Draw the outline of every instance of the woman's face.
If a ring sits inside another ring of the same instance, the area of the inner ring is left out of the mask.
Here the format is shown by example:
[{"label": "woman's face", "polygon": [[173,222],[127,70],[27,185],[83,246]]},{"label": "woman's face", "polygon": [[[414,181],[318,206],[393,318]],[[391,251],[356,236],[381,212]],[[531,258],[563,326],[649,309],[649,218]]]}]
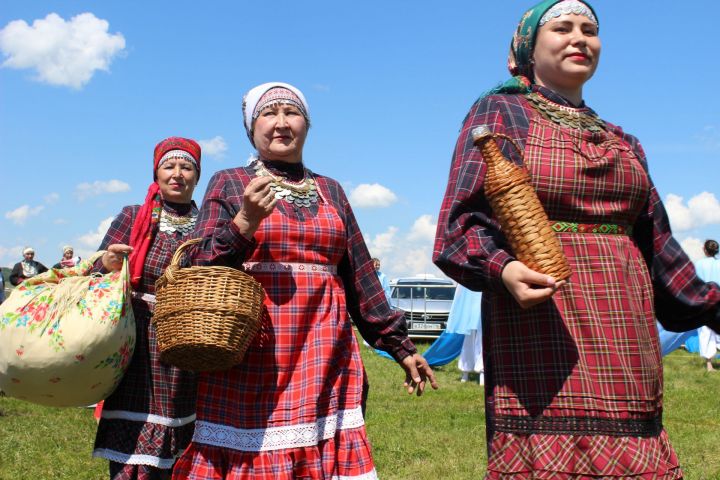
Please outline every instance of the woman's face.
[{"label": "woman's face", "polygon": [[72,250],[66,250],[63,254],[63,258],[66,259],[70,259],[73,257],[74,251]]},{"label": "woman's face", "polygon": [[564,14],[547,22],[539,29],[533,54],[535,82],[559,92],[574,91],[581,90],[584,83],[591,78],[597,67],[601,50],[601,44],[598,34],[598,28],[591,20],[584,16],[575,14]]},{"label": "woman's face", "polygon": [[177,203],[190,203],[194,189],[197,183],[197,172],[193,163],[185,159],[179,158],[170,158],[163,162],[159,167],[156,173],[157,177],[157,181],[163,199],[169,201]]},{"label": "woman's face", "polygon": [[302,152],[307,132],[307,125],[304,117],[298,108],[289,104],[273,104],[263,109],[255,121],[253,133],[253,140],[260,157],[269,160],[278,160],[290,163],[297,163],[302,161]]}]

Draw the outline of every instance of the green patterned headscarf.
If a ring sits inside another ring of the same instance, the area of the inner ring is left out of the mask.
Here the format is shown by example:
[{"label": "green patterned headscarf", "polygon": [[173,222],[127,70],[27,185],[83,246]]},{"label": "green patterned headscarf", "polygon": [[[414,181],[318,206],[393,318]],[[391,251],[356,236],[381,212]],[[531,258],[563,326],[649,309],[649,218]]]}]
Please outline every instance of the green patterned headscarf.
[{"label": "green patterned headscarf", "polygon": [[[513,77],[482,96],[499,93],[528,93],[533,82],[532,59],[537,33],[540,27],[540,22],[544,15],[554,6],[564,0],[543,0],[525,12],[520,21],[511,43],[508,61],[508,69]],[[592,12],[597,20],[597,16],[591,5],[585,1],[581,0]]]}]

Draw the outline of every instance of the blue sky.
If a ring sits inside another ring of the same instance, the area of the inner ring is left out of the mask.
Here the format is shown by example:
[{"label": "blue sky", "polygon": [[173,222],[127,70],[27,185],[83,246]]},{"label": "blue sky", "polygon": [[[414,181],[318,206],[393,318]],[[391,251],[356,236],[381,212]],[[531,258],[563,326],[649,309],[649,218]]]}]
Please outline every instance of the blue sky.
[{"label": "blue sky", "polygon": [[[438,272],[430,261],[433,233],[459,125],[471,104],[481,93],[507,77],[505,65],[508,44],[516,23],[529,3],[470,1],[436,2],[330,2],[52,1],[4,1],[0,1],[0,129],[2,193],[0,203],[0,265],[9,266],[18,261],[24,245],[33,245],[38,260],[50,265],[59,259],[61,246],[70,243],[85,256],[96,249],[111,219],[126,204],[141,203],[152,176],[152,150],[158,141],[170,135],[188,136],[204,143],[203,173],[194,198],[199,204],[212,172],[245,163],[252,150],[242,126],[241,105],[243,92],[264,81],[287,81],[305,91],[313,123],[303,155],[308,168],[337,179],[344,185],[372,253],[379,256],[389,277]],[[679,9],[675,1],[635,2],[596,0],[603,51],[598,73],[585,87],[584,99],[605,118],[639,137],[649,157],[651,174],[669,211],[676,236],[694,257],[705,237],[720,238],[720,101],[714,87],[720,72],[714,37],[720,12],[720,1],[688,1]]]}]

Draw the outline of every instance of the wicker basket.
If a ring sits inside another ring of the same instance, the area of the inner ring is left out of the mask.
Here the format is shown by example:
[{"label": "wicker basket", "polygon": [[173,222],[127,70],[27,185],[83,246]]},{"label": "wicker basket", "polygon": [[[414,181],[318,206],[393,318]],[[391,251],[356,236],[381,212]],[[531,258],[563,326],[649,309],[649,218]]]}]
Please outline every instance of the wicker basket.
[{"label": "wicker basket", "polygon": [[472,131],[473,141],[482,151],[484,159],[488,166],[484,185],[485,193],[504,234],[509,241],[515,257],[531,269],[551,276],[558,280],[564,280],[570,277],[572,272],[558,239],[551,227],[548,217],[530,181],[530,176],[527,170],[513,163],[504,157],[494,138],[500,137],[508,140],[519,150],[518,146],[507,136],[492,133],[486,126],[479,126]]},{"label": "wicker basket", "polygon": [[165,272],[156,282],[156,304],[153,319],[162,361],[186,370],[207,371],[227,369],[240,362],[250,342],[259,330],[264,296],[263,288],[257,281],[247,274],[236,269],[221,266],[180,268],[179,263],[184,251],[190,246],[199,243],[199,238],[184,243],[178,248]]}]

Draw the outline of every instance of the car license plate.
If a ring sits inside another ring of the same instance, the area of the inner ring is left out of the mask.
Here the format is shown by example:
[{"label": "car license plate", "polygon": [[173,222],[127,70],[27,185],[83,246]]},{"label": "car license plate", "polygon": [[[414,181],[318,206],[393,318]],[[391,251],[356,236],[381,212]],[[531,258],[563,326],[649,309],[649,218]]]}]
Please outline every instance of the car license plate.
[{"label": "car license plate", "polygon": [[412,328],[418,330],[441,330],[442,328],[441,324],[434,323],[414,322]]}]

